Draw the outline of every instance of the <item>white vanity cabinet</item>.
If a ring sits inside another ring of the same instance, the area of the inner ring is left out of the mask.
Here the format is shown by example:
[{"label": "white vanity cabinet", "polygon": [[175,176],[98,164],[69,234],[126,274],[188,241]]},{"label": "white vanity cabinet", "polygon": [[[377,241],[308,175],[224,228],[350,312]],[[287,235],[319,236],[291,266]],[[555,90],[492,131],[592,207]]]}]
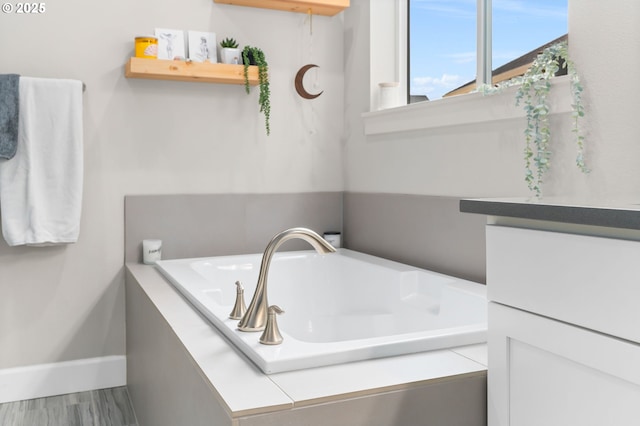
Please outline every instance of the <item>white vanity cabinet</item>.
[{"label": "white vanity cabinet", "polygon": [[487,225],[487,289],[490,302],[489,319],[488,426],[611,426],[640,425],[640,241],[507,226]]}]

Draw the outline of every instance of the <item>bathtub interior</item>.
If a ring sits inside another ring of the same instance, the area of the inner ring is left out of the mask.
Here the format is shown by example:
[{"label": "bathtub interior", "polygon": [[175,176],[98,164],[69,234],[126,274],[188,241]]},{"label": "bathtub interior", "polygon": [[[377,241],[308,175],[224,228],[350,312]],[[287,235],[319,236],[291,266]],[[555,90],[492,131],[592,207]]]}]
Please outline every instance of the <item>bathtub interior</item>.
[{"label": "bathtub interior", "polygon": [[260,333],[244,333],[236,329],[237,322],[227,318],[236,298],[236,281],[240,279],[245,289],[247,306],[255,289],[262,254],[164,261],[159,262],[158,268],[207,318],[266,373],[386,356],[486,342],[486,301],[485,286],[341,248],[337,254],[319,255],[312,251],[284,252],[275,254],[268,276],[268,303],[279,305],[286,312],[278,317],[278,323],[285,340],[282,345],[271,347],[257,343]]}]

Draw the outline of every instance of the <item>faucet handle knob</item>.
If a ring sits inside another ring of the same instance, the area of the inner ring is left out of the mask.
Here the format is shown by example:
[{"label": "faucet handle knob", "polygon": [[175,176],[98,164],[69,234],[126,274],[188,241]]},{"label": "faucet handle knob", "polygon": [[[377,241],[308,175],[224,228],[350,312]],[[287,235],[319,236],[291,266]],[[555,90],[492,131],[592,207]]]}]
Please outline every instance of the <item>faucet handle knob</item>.
[{"label": "faucet handle knob", "polygon": [[240,281],[236,281],[237,292],[236,299],[234,307],[229,316],[229,318],[236,320],[240,320],[244,315],[246,311],[246,307],[244,299],[244,289]]},{"label": "faucet handle knob", "polygon": [[277,305],[270,305],[268,309],[268,314],[274,315],[272,314],[277,314],[279,315],[284,313],[285,311],[282,309]]},{"label": "faucet handle knob", "polygon": [[283,339],[279,331],[277,323],[276,316],[285,312],[279,306],[275,305],[271,305],[268,309],[268,313],[267,318],[265,329],[259,341],[263,344],[268,345],[278,345],[282,343]]}]

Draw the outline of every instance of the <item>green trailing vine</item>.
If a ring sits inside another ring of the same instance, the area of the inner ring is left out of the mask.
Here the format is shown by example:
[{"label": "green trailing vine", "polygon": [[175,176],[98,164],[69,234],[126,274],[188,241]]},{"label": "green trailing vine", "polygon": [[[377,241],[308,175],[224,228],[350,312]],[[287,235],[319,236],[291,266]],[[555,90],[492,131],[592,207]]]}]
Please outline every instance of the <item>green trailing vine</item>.
[{"label": "green trailing vine", "polygon": [[250,88],[248,76],[248,72],[249,66],[254,64],[258,66],[258,73],[260,92],[258,102],[260,106],[260,111],[265,115],[265,126],[267,135],[270,135],[270,93],[268,73],[268,64],[262,51],[262,50],[256,47],[245,46],[242,53],[244,68],[245,90],[248,95],[250,92]]},{"label": "green trailing vine", "polygon": [[524,75],[499,84],[495,87],[484,87],[478,89],[485,93],[493,93],[518,84],[518,89],[516,93],[516,106],[523,105],[526,117],[525,140],[525,179],[530,190],[535,192],[537,197],[541,197],[544,174],[551,166],[551,152],[549,147],[551,139],[550,124],[550,109],[548,98],[551,87],[551,79],[561,70],[566,69],[570,80],[572,100],[572,129],[577,147],[576,165],[584,174],[589,172],[584,159],[584,136],[580,130],[580,119],[584,117],[584,108],[582,100],[583,88],[576,70],[574,62],[569,58],[567,41],[563,41],[550,46],[543,50],[537,57]]}]

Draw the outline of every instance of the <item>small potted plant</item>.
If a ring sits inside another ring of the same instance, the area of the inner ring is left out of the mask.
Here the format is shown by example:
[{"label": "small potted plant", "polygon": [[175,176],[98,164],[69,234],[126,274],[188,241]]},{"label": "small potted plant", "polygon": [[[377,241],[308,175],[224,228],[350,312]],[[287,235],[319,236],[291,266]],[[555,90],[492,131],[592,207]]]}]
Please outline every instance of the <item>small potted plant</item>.
[{"label": "small potted plant", "polygon": [[268,64],[261,49],[250,46],[245,46],[242,52],[242,56],[244,65],[245,89],[247,93],[250,93],[250,89],[248,77],[248,68],[250,65],[254,65],[258,67],[258,72],[260,92],[259,99],[260,111],[265,115],[265,126],[267,135],[270,135],[270,93],[268,73]]},{"label": "small potted plant", "polygon": [[221,49],[221,61],[226,64],[241,64],[241,53],[238,44],[235,39],[231,38],[224,38],[220,43]]}]

